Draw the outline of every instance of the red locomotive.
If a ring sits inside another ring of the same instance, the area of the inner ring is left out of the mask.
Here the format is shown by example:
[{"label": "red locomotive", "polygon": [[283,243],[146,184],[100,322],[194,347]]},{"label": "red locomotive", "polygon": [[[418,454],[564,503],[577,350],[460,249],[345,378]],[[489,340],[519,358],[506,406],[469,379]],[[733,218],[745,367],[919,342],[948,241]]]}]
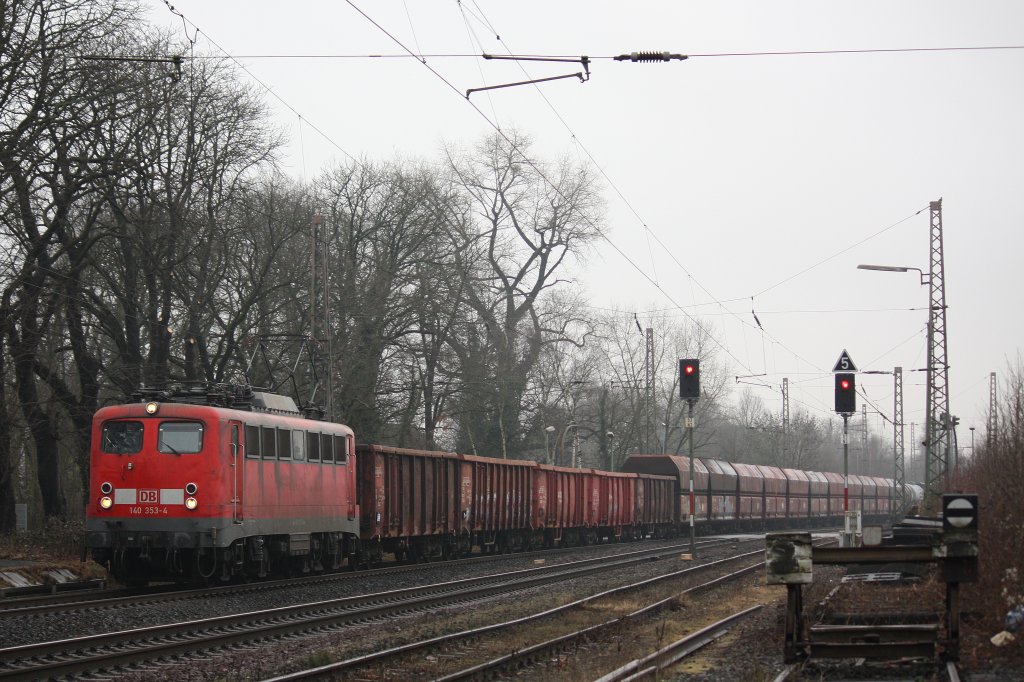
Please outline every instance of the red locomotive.
[{"label": "red locomotive", "polygon": [[192,580],[337,568],[357,551],[359,527],[356,493],[353,431],[342,425],[302,418],[289,398],[232,387],[211,391],[150,392],[139,402],[102,408],[93,418],[89,503],[87,507],[87,543],[95,560],[108,566],[115,577],[128,584],[157,579]]},{"label": "red locomotive", "polygon": [[[139,584],[152,580],[196,581],[338,569],[379,561],[386,552],[408,561],[464,556],[473,551],[499,552],[676,535],[689,525],[689,458],[669,455],[632,455],[619,472],[562,468],[533,462],[355,444],[352,431],[343,425],[303,417],[291,399],[242,387],[222,386],[202,389],[139,393],[137,402],[104,408],[94,415],[86,543],[95,558],[123,582]],[[839,523],[844,505],[841,475],[694,458],[695,524],[702,532]],[[851,476],[849,508],[870,515],[887,515],[893,490],[890,479]]]}]

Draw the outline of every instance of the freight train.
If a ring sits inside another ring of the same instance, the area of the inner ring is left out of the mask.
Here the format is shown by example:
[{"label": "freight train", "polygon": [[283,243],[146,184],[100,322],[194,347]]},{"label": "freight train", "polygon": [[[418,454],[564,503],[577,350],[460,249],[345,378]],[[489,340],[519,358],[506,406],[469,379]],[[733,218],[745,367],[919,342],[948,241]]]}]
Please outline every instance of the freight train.
[{"label": "freight train", "polygon": [[[139,392],[133,402],[101,408],[93,417],[85,548],[123,584],[142,584],[156,580],[190,582],[254,578],[360,567],[380,561],[386,552],[408,561],[464,557],[472,552],[493,553],[677,535],[690,524],[689,461],[685,456],[630,455],[621,472],[566,468],[534,462],[356,444],[351,428],[301,414],[292,399],[243,387],[223,386]],[[843,481],[841,475],[694,458],[694,523],[699,532],[790,527],[835,523],[843,516]],[[889,514],[892,480],[851,475],[849,507],[869,516]]]}]

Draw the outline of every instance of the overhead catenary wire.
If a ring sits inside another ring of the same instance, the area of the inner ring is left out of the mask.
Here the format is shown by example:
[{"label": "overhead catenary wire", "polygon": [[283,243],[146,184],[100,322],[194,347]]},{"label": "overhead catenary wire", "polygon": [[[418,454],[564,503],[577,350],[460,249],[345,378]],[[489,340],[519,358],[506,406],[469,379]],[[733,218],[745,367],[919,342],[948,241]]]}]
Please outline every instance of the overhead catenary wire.
[{"label": "overhead catenary wire", "polygon": [[[526,157],[512,139],[471,100],[464,97],[462,91],[429,63],[423,61],[423,66],[439,79],[450,89],[467,102],[494,130],[501,137],[525,160],[551,188],[560,193],[558,188],[530,159]],[[673,304],[678,305],[673,296],[668,292],[654,279],[640,267],[598,226],[588,219],[591,226],[626,262]],[[405,44],[364,11],[351,0],[345,0],[351,7],[396,44],[407,52],[411,52]],[[741,366],[748,369],[745,364],[695,317],[688,315],[689,319],[718,347]]]},{"label": "overhead catenary wire", "polygon": [[[565,119],[540,88],[535,86],[536,91],[569,133],[574,142],[583,152],[643,228],[653,274],[649,275],[630,259],[601,231],[602,237],[639,272],[670,300],[683,315],[695,323],[721,348],[741,366],[751,372],[748,363],[743,362],[697,322],[685,309],[662,289],[651,244],[652,236],[663,252],[667,253],[679,269],[687,275],[692,287],[694,283],[711,299],[718,300],[676,257],[674,253],[665,245],[643,217],[572,129]],[[516,58],[515,54],[502,39],[498,32],[480,11],[482,21],[505,48],[510,58]],[[747,323],[741,317],[724,306],[720,307],[740,322],[742,331]],[[798,354],[773,336],[769,336],[773,343],[779,344],[799,358]],[[673,55],[659,52],[661,60],[677,58],[682,59],[684,55]],[[522,72],[529,78],[530,74],[521,62],[517,62]],[[749,360],[750,354],[746,342],[746,335],[743,331],[745,353]],[[762,350],[764,351],[764,330],[761,328]],[[618,59],[632,58],[632,55],[620,55]],[[532,57],[523,57],[524,60],[532,60]],[[641,53],[648,56],[656,53]],[[762,363],[767,361],[762,356]],[[639,54],[636,60],[640,60]]]},{"label": "overhead catenary wire", "polygon": [[[710,293],[675,257],[671,251],[650,228],[650,226],[646,223],[632,204],[626,198],[618,187],[607,174],[603,168],[596,160],[587,148],[583,145],[564,119],[547,98],[543,94],[543,92],[538,89],[548,106],[554,111],[556,115],[576,141],[583,149],[588,158],[593,162],[601,175],[606,179],[633,214],[635,215],[645,229],[645,235],[648,242],[648,248],[650,251],[650,244],[649,240],[653,236],[655,240],[662,249],[671,256],[678,266],[688,277],[692,283],[695,282],[699,288],[720,304],[723,302],[717,300]],[[426,66],[437,76],[454,90],[457,90],[452,84],[433,68],[426,64],[426,56],[419,50],[414,52],[373,20],[353,3],[349,1],[349,4],[401,47],[406,50],[406,54],[388,55],[365,55],[369,57],[412,57],[416,58]],[[908,219],[913,216],[908,217],[853,245],[837,253],[774,285],[764,290],[755,295],[760,295],[822,264],[846,251],[851,249],[878,235],[883,233]],[[744,54],[754,55],[773,54],[825,54],[831,51],[789,51],[791,52],[769,53],[707,53],[688,55],[691,56],[706,57],[717,56],[740,56]],[[301,114],[272,90],[243,65],[239,63],[238,65],[257,81],[263,87],[272,94],[283,104],[299,117],[300,121],[303,120]],[[321,130],[316,126],[307,120],[306,123],[314,130],[330,142],[338,149],[350,159],[355,160],[355,158]],[[578,59],[573,55],[558,55],[554,56],[542,55],[513,55],[510,50],[508,55],[522,57],[525,59],[545,59],[549,58],[558,59]],[[1015,49],[1018,47],[1024,48],[1024,46],[979,46],[981,47],[959,48],[926,48],[930,51],[956,49]],[[472,15],[487,26],[494,33],[496,38],[504,44],[501,40],[500,36],[481,11],[480,16]],[[900,49],[837,51],[840,52],[859,52],[882,51],[911,51],[919,49],[917,48],[898,48]],[[615,245],[611,243],[607,236],[601,231],[602,237],[612,245],[634,268],[638,267],[632,260],[627,258],[623,252]],[[482,55],[471,54],[456,54],[450,53],[446,54],[428,55],[431,57],[439,57],[446,56],[450,57],[463,56],[470,56],[475,58]],[[768,335],[771,340],[794,354],[797,358],[800,356],[775,337]],[[659,279],[656,273],[652,277],[648,277],[649,281],[658,289],[664,291],[661,287]],[[218,44],[207,35],[208,40],[230,58],[236,60],[243,57],[232,57]],[[630,55],[616,55],[618,56],[607,55],[598,58],[617,60],[621,61]],[[484,113],[474,106],[475,109],[500,133],[500,126],[490,121]],[[350,55],[281,55],[288,57],[317,56],[322,57],[326,56],[339,57],[344,57]],[[716,343],[738,362],[745,367],[747,366],[728,351],[725,346],[715,339]],[[733,316],[742,324],[746,324],[737,313],[730,311],[723,306],[729,315]],[[185,17],[168,4],[171,11],[181,17],[183,22],[187,21]],[[681,310],[686,317],[690,317],[682,307],[677,304],[675,308]],[[672,58],[682,58],[684,55],[672,55]],[[196,30],[197,37],[200,29],[193,24]],[[464,11],[463,3],[459,2],[460,8]],[[249,55],[245,57],[255,57],[255,55]],[[478,5],[476,10],[480,11]],[[653,254],[651,254],[652,258],[653,264]],[[409,19],[411,25],[411,17]],[[921,209],[919,213],[925,209]],[[670,299],[675,303],[674,299]],[[526,73],[525,69],[522,70]]]},{"label": "overhead catenary wire", "polygon": [[[926,53],[1024,50],[1024,45],[1006,45],[881,48],[806,50],[697,53],[688,53],[684,56],[689,59],[714,58],[749,57],[848,55],[890,53]],[[196,55],[194,59],[410,59],[476,59],[481,57],[481,53],[422,53],[418,51],[407,53],[261,53],[232,55],[227,53],[223,56],[209,55]],[[577,58],[580,55],[558,54],[521,54],[516,56],[526,58],[558,59]],[[625,55],[588,55],[591,60],[616,60]]]},{"label": "overhead catenary wire", "polygon": [[[973,50],[996,49],[1017,49],[1024,48],[1024,46],[975,46],[977,47],[933,48],[911,48],[889,49],[851,50],[828,50],[806,51],[798,51],[767,53],[717,53],[695,54],[687,55],[693,57],[712,57],[719,56],[723,57],[746,56],[761,56],[791,54],[791,55],[806,54],[854,53],[885,52],[939,51],[946,50],[962,50],[969,49]],[[399,57],[403,58],[414,57],[426,65],[426,58],[456,57],[463,56],[467,57],[480,58],[478,54],[468,54],[464,55],[452,54],[444,54],[432,55],[422,53],[417,43],[417,50],[414,52],[410,50],[403,44],[364,13],[350,1],[349,3],[353,7],[404,49],[408,50],[408,54],[384,55],[365,55],[366,57],[377,58]],[[674,298],[662,289],[658,280],[657,274],[651,277],[641,268],[624,254],[618,246],[611,242],[602,231],[601,236],[633,267],[639,272],[671,301],[676,304]],[[253,75],[250,71],[240,64],[239,64],[244,70],[266,89],[272,93],[275,97],[291,110],[298,115],[294,108],[289,105],[261,81]],[[355,160],[354,157],[342,148],[332,139],[317,127],[310,124],[312,128],[351,159]],[[729,350],[723,343],[709,333],[708,336],[731,357],[741,365],[748,368],[746,364],[741,361],[734,355]],[[283,55],[283,56],[300,58],[311,57],[316,58],[333,57],[342,58],[356,57],[360,55]],[[807,362],[813,366],[813,364],[801,357],[776,338],[769,336],[773,343],[776,343],[784,348],[793,354],[795,358]],[[689,306],[682,306],[677,303],[674,309],[682,312],[684,316],[691,318],[702,330],[707,331],[700,323],[686,312],[684,308]],[[433,73],[455,90],[450,82],[434,69],[428,66]],[[720,314],[727,315],[732,315],[738,317],[737,313],[730,311],[718,302],[723,310]],[[614,59],[615,57],[611,55],[592,57],[594,59]],[[783,311],[762,311],[761,314],[782,314]],[[262,55],[241,55],[239,57],[229,57],[235,59],[250,57],[259,57]],[[696,281],[686,269],[682,268],[684,272],[686,272],[692,283]],[[488,120],[488,122],[500,132],[496,124]],[[584,147],[584,150],[593,162],[593,157]],[[478,113],[486,119],[488,117],[478,110]],[[604,176],[607,178],[607,174],[598,166]],[[646,230],[650,229],[641,219]],[[748,326],[753,326],[742,320],[740,321]],[[780,282],[772,287],[781,285],[784,282]],[[211,40],[210,41],[219,48],[221,47]],[[574,141],[578,142],[578,138],[574,137]],[[664,249],[664,244],[661,244],[659,239],[659,243]],[[648,238],[649,240],[651,235],[649,231]],[[263,55],[269,57],[276,55]],[[798,273],[793,277],[797,276],[803,273]],[[485,16],[482,21],[487,21]],[[408,8],[406,8],[407,13],[408,15]],[[710,302],[708,305],[714,304]],[[572,55],[565,55],[568,57]],[[656,235],[653,236],[657,239]],[[696,283],[700,286],[699,282]]]},{"label": "overhead catenary wire", "polygon": [[[235,57],[229,54],[220,44],[168,4],[171,11],[195,28],[197,37],[201,33],[218,49],[258,83],[265,91],[270,93],[290,111],[301,118],[301,113],[273,90]],[[415,57],[432,73],[456,93],[462,94],[449,80],[429,64],[427,60],[414,52],[395,36],[362,10],[351,0],[346,0],[350,6],[405,51],[407,55]],[[622,251],[598,226],[591,224],[597,233],[636,270],[678,307],[674,299],[665,290]],[[507,142],[522,156],[521,151],[496,123],[491,120],[479,107],[469,101],[470,106]],[[695,318],[690,316],[691,320],[717,345],[740,365],[746,367],[735,355]],[[357,159],[318,127],[306,119],[302,119],[315,131],[351,160],[358,163]],[[547,184],[558,191],[556,186],[527,158],[528,163],[534,168]]]}]

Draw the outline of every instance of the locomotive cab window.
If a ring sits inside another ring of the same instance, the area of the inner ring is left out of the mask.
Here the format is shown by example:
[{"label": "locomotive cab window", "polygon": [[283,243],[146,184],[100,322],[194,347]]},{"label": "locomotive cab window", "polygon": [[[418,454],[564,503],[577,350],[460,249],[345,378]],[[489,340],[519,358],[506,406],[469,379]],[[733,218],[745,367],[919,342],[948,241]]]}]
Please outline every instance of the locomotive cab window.
[{"label": "locomotive cab window", "polygon": [[291,431],[287,429],[277,429],[277,451],[279,459],[292,459],[291,444]]},{"label": "locomotive cab window", "polygon": [[193,454],[198,453],[202,450],[203,440],[203,424],[196,422],[162,422],[159,427],[157,448],[160,453],[183,454]]},{"label": "locomotive cab window", "polygon": [[260,427],[261,433],[261,451],[264,459],[277,459],[276,436],[276,431],[274,427],[268,427],[264,426]]},{"label": "locomotive cab window", "polygon": [[250,425],[245,425],[245,436],[246,440],[245,447],[246,456],[250,458],[260,458],[260,434],[258,426]]},{"label": "locomotive cab window", "polygon": [[320,460],[320,438],[318,433],[307,433],[307,449],[308,461],[315,462]]},{"label": "locomotive cab window", "polygon": [[300,461],[305,459],[305,433],[301,431],[291,431],[291,449],[294,460]]},{"label": "locomotive cab window", "polygon": [[331,463],[333,459],[332,438],[331,434],[320,434],[320,449],[322,461],[325,463]]},{"label": "locomotive cab window", "polygon": [[347,462],[348,448],[348,441],[345,436],[335,435],[333,438],[333,449],[335,462],[339,464],[343,464]]},{"label": "locomotive cab window", "polygon": [[141,422],[120,421],[122,422],[108,422],[103,425],[101,441],[101,448],[104,453],[115,454],[134,454],[140,452],[142,448],[143,426]]}]

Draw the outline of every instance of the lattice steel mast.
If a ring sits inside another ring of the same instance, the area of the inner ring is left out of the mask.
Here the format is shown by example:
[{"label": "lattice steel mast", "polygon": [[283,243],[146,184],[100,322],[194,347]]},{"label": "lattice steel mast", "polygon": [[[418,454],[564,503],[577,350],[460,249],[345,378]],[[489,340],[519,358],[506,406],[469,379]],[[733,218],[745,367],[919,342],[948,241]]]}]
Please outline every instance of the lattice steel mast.
[{"label": "lattice steel mast", "polygon": [[788,461],[786,458],[786,449],[790,420],[789,387],[788,378],[783,378],[782,391],[782,427],[781,450],[781,458],[782,466],[788,466]]},{"label": "lattice steel mast", "polygon": [[654,393],[655,387],[654,352],[654,345],[653,328],[647,327],[645,337],[646,345],[645,362],[646,396],[646,426],[645,449],[648,453],[652,452],[651,447],[652,423],[655,407]]},{"label": "lattice steel mast", "polygon": [[870,459],[868,449],[868,426],[867,405],[862,403],[862,423],[863,427],[862,438],[862,451],[859,474],[863,475],[870,475]]},{"label": "lattice steel mast", "polygon": [[903,388],[902,367],[894,367],[894,417],[893,421],[894,433],[893,437],[894,471],[894,482],[893,497],[891,501],[891,511],[893,518],[899,518],[903,516],[906,502],[906,487],[905,466],[903,408]]},{"label": "lattice steel mast", "polygon": [[989,410],[986,439],[987,447],[992,448],[996,443],[998,423],[997,412],[997,380],[995,372],[990,372],[990,391]]},{"label": "lattice steel mast", "polygon": [[930,299],[928,331],[927,412],[925,444],[925,509],[932,513],[937,512],[941,497],[948,487],[950,443],[950,423],[946,323],[946,308],[941,204],[941,200],[930,202]]},{"label": "lattice steel mast", "polygon": [[313,345],[318,348],[324,359],[324,418],[328,421],[333,421],[333,367],[332,334],[330,318],[330,299],[328,287],[329,266],[328,259],[328,230],[322,215],[316,214],[312,217],[311,232],[311,255],[310,268],[311,272],[310,291],[310,339]]}]

